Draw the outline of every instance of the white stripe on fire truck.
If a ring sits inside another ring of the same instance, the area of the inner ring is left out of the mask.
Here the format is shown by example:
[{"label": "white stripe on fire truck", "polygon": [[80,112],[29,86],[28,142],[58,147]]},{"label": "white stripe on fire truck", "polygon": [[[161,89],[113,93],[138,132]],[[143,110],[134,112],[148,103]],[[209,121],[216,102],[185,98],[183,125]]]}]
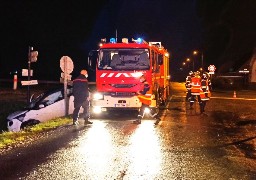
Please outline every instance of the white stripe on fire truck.
[{"label": "white stripe on fire truck", "polygon": [[104,77],[107,73],[102,73],[100,77]]},{"label": "white stripe on fire truck", "polygon": [[120,77],[122,75],[125,77],[137,77],[137,74],[135,73],[117,73],[115,76],[115,73],[102,73],[100,77]]},{"label": "white stripe on fire truck", "polygon": [[108,73],[110,74],[106,77],[111,77],[115,74],[113,73]]}]

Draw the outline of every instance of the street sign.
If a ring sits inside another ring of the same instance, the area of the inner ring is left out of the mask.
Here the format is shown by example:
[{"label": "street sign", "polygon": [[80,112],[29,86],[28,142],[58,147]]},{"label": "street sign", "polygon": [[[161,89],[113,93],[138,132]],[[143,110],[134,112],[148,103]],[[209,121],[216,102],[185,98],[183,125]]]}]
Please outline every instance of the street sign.
[{"label": "street sign", "polygon": [[30,61],[32,62],[36,62],[37,61],[38,51],[31,51],[30,54]]},{"label": "street sign", "polygon": [[[22,76],[28,76],[28,69],[22,69]],[[30,76],[33,76],[33,70],[30,70]]]},{"label": "street sign", "polygon": [[38,84],[38,81],[36,80],[32,80],[28,81],[21,81],[21,84],[24,85],[34,85]]},{"label": "street sign", "polygon": [[209,65],[208,68],[209,72],[215,72],[216,68],[214,65]]},{"label": "street sign", "polygon": [[63,78],[64,87],[64,91],[65,107],[65,115],[68,115],[68,110],[69,106],[68,103],[67,90],[67,86],[70,79],[71,81],[71,76],[69,75],[73,70],[74,67],[73,62],[70,57],[66,56],[63,56],[60,60],[60,67],[63,73],[61,73],[61,77],[60,80],[61,82]]},{"label": "street sign", "polygon": [[239,74],[240,73],[248,74],[249,72],[249,70],[247,69],[242,69],[244,70],[239,70]]},{"label": "street sign", "polygon": [[65,70],[67,74],[69,74],[73,71],[74,67],[73,62],[70,57],[66,56],[63,56],[60,60],[60,66],[61,70],[65,73]]}]

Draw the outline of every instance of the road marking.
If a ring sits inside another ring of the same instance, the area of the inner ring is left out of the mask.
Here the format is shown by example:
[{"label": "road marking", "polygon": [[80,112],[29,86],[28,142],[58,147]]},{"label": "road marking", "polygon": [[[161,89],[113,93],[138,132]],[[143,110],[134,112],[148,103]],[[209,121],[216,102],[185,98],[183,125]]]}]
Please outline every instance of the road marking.
[{"label": "road marking", "polygon": [[[227,99],[232,100],[230,99],[235,100],[245,100],[252,101],[256,101],[256,98],[236,98],[230,97],[232,98],[226,97],[221,97],[215,96],[217,97],[210,97],[210,99]],[[180,96],[172,95],[179,98],[184,98],[187,96]]]}]

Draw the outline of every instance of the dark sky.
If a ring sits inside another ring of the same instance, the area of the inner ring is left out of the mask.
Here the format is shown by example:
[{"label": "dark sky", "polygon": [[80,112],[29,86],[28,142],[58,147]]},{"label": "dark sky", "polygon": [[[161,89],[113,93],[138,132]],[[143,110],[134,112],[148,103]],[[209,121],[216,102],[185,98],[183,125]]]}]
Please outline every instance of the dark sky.
[{"label": "dark sky", "polygon": [[61,72],[59,65],[60,58],[65,55],[70,56],[74,63],[74,73],[86,66],[87,56],[89,50],[97,48],[97,45],[101,38],[106,38],[115,37],[117,29],[118,38],[128,37],[129,39],[134,38],[141,37],[148,41],[160,41],[165,48],[171,53],[174,62],[183,57],[182,54],[186,53],[195,47],[200,47],[201,39],[200,25],[196,17],[195,10],[195,2],[191,0],[176,1],[172,0],[124,0],[86,1],[82,0],[70,1],[59,1],[55,0],[47,1],[5,0],[1,2],[1,37],[0,66],[1,74],[7,74],[11,71],[25,69],[28,67],[27,60],[28,47],[32,46],[35,50],[39,51],[38,62],[30,64],[35,76],[37,75],[44,79],[54,78],[54,80],[58,80]]}]

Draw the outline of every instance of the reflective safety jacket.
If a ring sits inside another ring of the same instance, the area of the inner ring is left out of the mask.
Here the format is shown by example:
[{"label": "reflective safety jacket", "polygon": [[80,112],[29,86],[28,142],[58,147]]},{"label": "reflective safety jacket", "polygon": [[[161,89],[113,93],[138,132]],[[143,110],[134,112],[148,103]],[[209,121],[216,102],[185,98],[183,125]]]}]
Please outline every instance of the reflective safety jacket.
[{"label": "reflective safety jacket", "polygon": [[191,80],[191,95],[200,95],[201,85],[201,77],[199,76],[194,76],[196,77],[192,77]]},{"label": "reflective safety jacket", "polygon": [[144,82],[143,83],[143,89],[138,93],[141,93],[137,96],[141,103],[147,105],[151,105],[151,94],[145,94],[150,90],[150,86],[146,81]]},{"label": "reflective safety jacket", "polygon": [[186,79],[185,86],[187,90],[191,90],[191,79],[192,77],[191,76],[187,76]]},{"label": "reflective safety jacket", "polygon": [[206,78],[202,78],[201,85],[202,90],[204,94],[204,96],[202,100],[209,100],[211,94],[210,93],[208,82],[208,79]]},{"label": "reflective safety jacket", "polygon": [[151,103],[151,95],[146,95],[148,94],[142,95],[143,94],[137,96],[141,103],[144,104],[149,105],[150,107]]}]

